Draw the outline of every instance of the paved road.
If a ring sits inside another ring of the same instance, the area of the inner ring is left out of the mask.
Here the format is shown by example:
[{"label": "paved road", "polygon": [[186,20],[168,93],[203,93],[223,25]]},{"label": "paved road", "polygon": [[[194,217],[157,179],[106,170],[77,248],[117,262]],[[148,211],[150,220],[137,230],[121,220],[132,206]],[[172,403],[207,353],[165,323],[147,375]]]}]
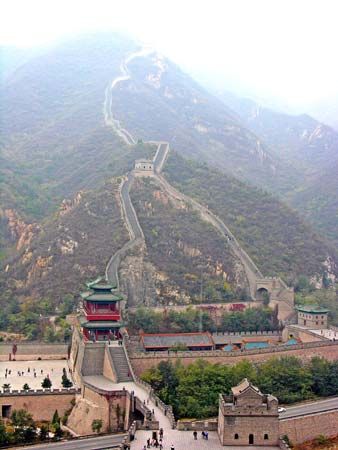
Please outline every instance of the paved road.
[{"label": "paved road", "polygon": [[117,435],[112,435],[100,437],[95,437],[86,439],[74,440],[64,442],[54,443],[49,443],[38,445],[30,446],[27,448],[31,449],[48,450],[46,449],[57,450],[85,450],[108,449],[112,449],[117,448],[122,442],[126,434],[121,434]]},{"label": "paved road", "polygon": [[302,416],[326,411],[331,410],[338,410],[338,397],[328,399],[310,403],[306,403],[302,405],[290,407],[286,408],[286,411],[280,414],[280,419],[285,419]]}]

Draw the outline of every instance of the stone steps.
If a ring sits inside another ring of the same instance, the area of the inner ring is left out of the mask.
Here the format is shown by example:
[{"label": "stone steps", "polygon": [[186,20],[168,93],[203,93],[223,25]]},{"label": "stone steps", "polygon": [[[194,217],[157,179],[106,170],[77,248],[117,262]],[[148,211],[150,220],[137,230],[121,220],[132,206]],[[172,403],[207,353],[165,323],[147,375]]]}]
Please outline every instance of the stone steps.
[{"label": "stone steps", "polygon": [[102,345],[91,344],[85,347],[82,367],[81,371],[83,376],[103,375],[103,366],[105,347]]},{"label": "stone steps", "polygon": [[125,352],[123,347],[109,347],[110,354],[111,356],[117,377],[117,382],[124,382],[133,381],[132,375],[131,375],[128,361],[126,357]]}]

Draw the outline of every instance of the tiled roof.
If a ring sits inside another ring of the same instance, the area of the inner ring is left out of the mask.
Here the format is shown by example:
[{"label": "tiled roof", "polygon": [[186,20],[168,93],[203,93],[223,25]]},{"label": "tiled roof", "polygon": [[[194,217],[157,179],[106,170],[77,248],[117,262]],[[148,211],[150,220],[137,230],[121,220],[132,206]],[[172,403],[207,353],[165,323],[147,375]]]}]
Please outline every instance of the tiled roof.
[{"label": "tiled roof", "polygon": [[81,294],[81,297],[87,301],[103,302],[120,301],[124,298],[120,295],[118,294],[106,293],[100,293],[102,294],[89,292],[85,292]]},{"label": "tiled roof", "polygon": [[172,347],[178,344],[182,344],[188,347],[193,346],[213,346],[213,341],[209,333],[174,333],[170,334],[143,334],[141,338],[143,342],[144,348],[161,348]]},{"label": "tiled roof", "polygon": [[331,310],[315,305],[299,305],[294,308],[299,311],[309,313],[315,313],[319,314],[323,313],[327,313]]},{"label": "tiled roof", "polygon": [[244,378],[239,384],[231,389],[234,396],[237,396],[249,388],[253,389],[254,390],[258,393],[261,394],[260,390],[257,387],[253,386],[251,382],[249,382],[247,378]]}]

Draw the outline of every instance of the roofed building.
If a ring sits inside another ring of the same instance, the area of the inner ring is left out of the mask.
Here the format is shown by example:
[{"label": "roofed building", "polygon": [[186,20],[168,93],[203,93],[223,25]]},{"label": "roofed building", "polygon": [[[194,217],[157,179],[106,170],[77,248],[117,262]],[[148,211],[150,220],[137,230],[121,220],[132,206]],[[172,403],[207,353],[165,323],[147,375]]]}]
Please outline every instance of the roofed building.
[{"label": "roofed building", "polygon": [[240,384],[232,388],[230,397],[220,394],[219,407],[218,434],[222,445],[244,447],[250,445],[269,447],[279,446],[279,425],[278,402],[277,398],[271,395],[262,394],[259,389],[246,379],[243,379]]},{"label": "roofed building", "polygon": [[89,290],[81,294],[83,301],[83,307],[85,314],[85,319],[81,324],[85,340],[106,340],[120,337],[120,333],[119,331],[122,326],[120,308],[120,303],[123,298],[118,292],[116,286],[107,282],[102,282],[100,278],[92,282],[86,284]]},{"label": "roofed building", "polygon": [[142,171],[153,171],[154,167],[153,161],[151,160],[140,159],[135,161],[135,170]]},{"label": "roofed building", "polygon": [[181,347],[191,351],[204,350],[210,350],[214,349],[214,343],[211,334],[207,332],[197,332],[195,333],[173,333],[151,334],[142,333],[140,336],[141,344],[146,351],[166,351],[176,347]]},{"label": "roofed building", "polygon": [[301,325],[310,329],[326,329],[328,324],[328,316],[329,310],[315,305],[300,305],[295,307],[298,313],[298,317],[297,321],[298,325]]}]

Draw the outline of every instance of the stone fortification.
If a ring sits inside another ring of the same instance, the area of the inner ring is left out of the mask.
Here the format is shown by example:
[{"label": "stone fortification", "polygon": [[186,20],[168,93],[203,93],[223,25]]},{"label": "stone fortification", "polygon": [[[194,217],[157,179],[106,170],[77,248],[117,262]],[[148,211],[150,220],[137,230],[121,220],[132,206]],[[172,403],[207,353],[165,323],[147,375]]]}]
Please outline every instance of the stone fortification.
[{"label": "stone fortification", "polygon": [[282,345],[271,348],[250,350],[226,352],[220,350],[211,351],[171,352],[142,353],[140,352],[129,353],[129,357],[134,370],[135,374],[139,376],[146,370],[156,365],[160,362],[170,360],[174,362],[179,359],[184,365],[188,365],[201,358],[206,361],[211,363],[228,364],[235,364],[242,360],[248,359],[253,362],[264,362],[272,357],[295,356],[303,360],[309,360],[314,356],[322,357],[330,361],[338,360],[338,342],[326,341],[312,342],[293,345]]}]

